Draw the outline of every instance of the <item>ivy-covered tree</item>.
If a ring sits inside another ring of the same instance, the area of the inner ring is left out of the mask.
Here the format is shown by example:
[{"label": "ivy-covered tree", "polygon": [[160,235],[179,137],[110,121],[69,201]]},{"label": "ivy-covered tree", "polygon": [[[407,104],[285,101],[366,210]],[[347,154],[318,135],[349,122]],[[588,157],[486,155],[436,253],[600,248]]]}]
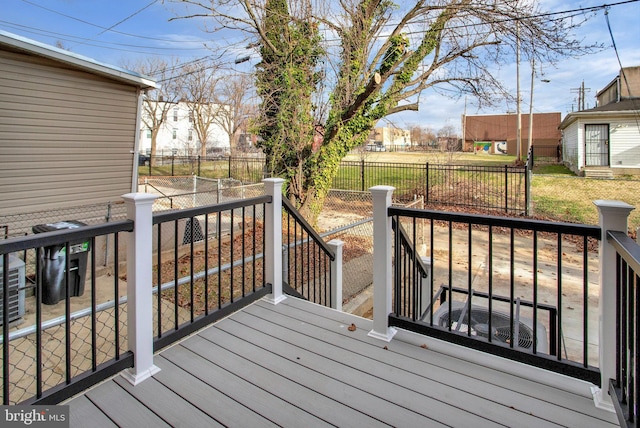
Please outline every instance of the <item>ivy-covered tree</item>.
[{"label": "ivy-covered tree", "polygon": [[[288,180],[287,195],[313,219],[320,211],[342,159],[352,149],[365,143],[370,131],[380,119],[398,112],[419,109],[420,93],[429,88],[454,90],[457,95],[472,94],[479,103],[495,101],[509,92],[493,74],[505,62],[511,63],[517,44],[525,57],[535,57],[537,62],[549,64],[561,57],[587,52],[571,35],[571,29],[578,24],[575,16],[549,15],[540,10],[538,0],[417,0],[395,3],[389,0],[198,0],[174,0],[199,9],[187,17],[210,17],[212,30],[241,30],[259,42],[262,61],[258,67],[258,89],[263,102],[262,119],[258,128],[263,139],[270,172]],[[316,134],[322,135],[318,149],[311,150],[311,143]],[[326,100],[329,108],[321,109],[310,100]],[[426,109],[438,109],[433,105],[422,105]],[[324,116],[314,115],[318,111],[327,111]]]},{"label": "ivy-covered tree", "polygon": [[262,138],[258,145],[262,148],[266,156],[266,168],[270,175],[281,177],[287,180],[287,194],[295,200],[300,201],[300,196],[305,192],[306,180],[304,167],[306,160],[311,157],[315,130],[312,99],[319,77],[317,66],[322,53],[318,31],[318,24],[311,15],[293,20],[286,0],[266,0],[263,29],[263,39],[260,45],[260,52],[262,60],[256,67],[257,90],[262,102],[256,125],[257,134]]}]

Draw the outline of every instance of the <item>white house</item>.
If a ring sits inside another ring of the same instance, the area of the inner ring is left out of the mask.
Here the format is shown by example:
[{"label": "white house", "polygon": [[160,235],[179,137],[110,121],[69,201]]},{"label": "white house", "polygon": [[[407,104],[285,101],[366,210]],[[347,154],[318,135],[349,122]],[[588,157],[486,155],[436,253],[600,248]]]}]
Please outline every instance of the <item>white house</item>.
[{"label": "white house", "polygon": [[375,127],[370,134],[370,138],[376,145],[383,146],[390,148],[403,148],[411,146],[411,136],[409,130],[390,127]]},{"label": "white house", "polygon": [[[156,144],[156,155],[173,154],[184,156],[193,156],[200,153],[201,144],[193,110],[188,102],[182,101],[176,103],[172,103],[164,109],[160,108],[143,109],[141,127],[140,152],[149,154],[151,150],[152,133],[150,128],[145,124],[149,110],[159,112],[165,109],[167,117],[160,128]],[[208,152],[227,152],[230,147],[229,135],[220,124],[224,120],[204,116],[201,121],[209,124],[206,133],[206,146]],[[222,109],[228,111],[230,106],[212,105],[210,109],[201,109],[218,112]],[[145,101],[151,103],[163,101]]]},{"label": "white house", "polygon": [[637,123],[640,109],[640,67],[623,68],[617,77],[597,94],[598,105],[594,108],[570,113],[564,118],[559,127],[562,132],[563,158],[565,164],[574,172],[584,175],[595,175],[640,174],[640,128]]}]

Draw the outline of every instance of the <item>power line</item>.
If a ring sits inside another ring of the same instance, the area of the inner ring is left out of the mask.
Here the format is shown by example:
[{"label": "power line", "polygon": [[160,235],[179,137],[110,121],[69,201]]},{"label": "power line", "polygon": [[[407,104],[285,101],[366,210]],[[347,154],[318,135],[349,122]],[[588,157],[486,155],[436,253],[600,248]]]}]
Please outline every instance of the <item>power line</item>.
[{"label": "power line", "polygon": [[628,80],[624,71],[618,50],[615,41],[608,16],[608,9],[605,9],[605,18],[610,36],[612,41],[613,48],[620,68],[620,78],[624,81],[627,88],[627,91],[633,105],[636,125],[640,131],[640,111],[636,100],[633,96]]},{"label": "power line", "polygon": [[[85,38],[80,38],[66,34],[44,30],[0,20],[0,22],[4,27],[11,28],[33,34],[35,34],[47,37],[54,37],[61,40],[100,48],[145,54],[146,52],[137,51],[129,49],[124,49],[116,47],[111,47],[108,45],[145,49],[164,51],[173,51],[177,50],[196,51],[204,50],[207,48],[194,48],[182,47],[178,48],[172,47],[164,47],[141,45],[129,44],[113,42],[108,42],[96,41]],[[173,43],[177,43],[175,40]]]},{"label": "power line", "polygon": [[[592,6],[554,12],[548,12],[531,15],[523,17],[514,17],[479,23],[464,24],[448,27],[451,29],[457,29],[470,28],[490,24],[494,24],[532,19],[558,16],[550,21],[565,19],[587,12],[592,12],[613,7],[638,2],[639,0],[626,0],[618,2],[605,4],[597,6]],[[113,29],[114,27],[136,15],[157,2],[157,0],[153,1],[138,11],[121,21],[109,27],[105,27],[70,15],[65,14],[38,4],[30,0],[20,0],[26,3],[50,12],[103,30],[99,35],[108,31],[114,33],[136,38],[172,43],[176,42],[174,40],[140,35],[123,32]],[[325,39],[326,43],[339,42],[341,39]],[[413,22],[412,24],[427,23],[426,19]],[[385,27],[394,27],[398,24],[391,23],[383,25]],[[421,31],[411,31],[406,34],[421,34]],[[76,36],[65,35],[63,36],[72,38]],[[144,48],[153,48],[151,47],[137,46]],[[29,27],[35,30],[42,30]],[[196,48],[185,48],[188,49],[198,49]]]},{"label": "power line", "polygon": [[[69,15],[63,13],[46,7],[33,2],[29,0],[20,0],[33,6],[64,17],[84,24],[104,30],[103,32],[109,31],[110,32],[127,36],[131,37],[164,42],[174,42],[173,40],[161,38],[140,35],[123,32],[114,29],[112,28],[122,23],[120,22],[110,27],[106,27]],[[142,9],[145,9],[152,5],[150,4]],[[152,2],[156,3],[157,1]],[[126,18],[126,20],[130,18]],[[138,11],[141,12],[142,10]],[[138,12],[134,13],[137,14]]]},{"label": "power line", "polygon": [[114,24],[108,28],[105,29],[98,34],[98,36],[106,32],[111,30],[117,26],[125,22],[140,13],[148,8],[154,4],[159,0],[154,0],[142,8],[123,19]]}]

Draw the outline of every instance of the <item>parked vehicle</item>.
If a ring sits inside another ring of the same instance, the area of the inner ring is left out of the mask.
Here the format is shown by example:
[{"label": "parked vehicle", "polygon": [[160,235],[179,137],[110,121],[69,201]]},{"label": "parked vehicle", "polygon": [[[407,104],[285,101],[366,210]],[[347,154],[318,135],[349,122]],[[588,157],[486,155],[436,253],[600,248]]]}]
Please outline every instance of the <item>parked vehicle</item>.
[{"label": "parked vehicle", "polygon": [[374,151],[379,152],[386,151],[386,147],[384,145],[380,145],[376,144],[372,143],[374,144],[369,144],[366,146],[366,150],[369,151]]},{"label": "parked vehicle", "polygon": [[149,161],[150,161],[150,157],[144,154],[139,153],[138,156],[138,165],[141,166],[146,166]]}]

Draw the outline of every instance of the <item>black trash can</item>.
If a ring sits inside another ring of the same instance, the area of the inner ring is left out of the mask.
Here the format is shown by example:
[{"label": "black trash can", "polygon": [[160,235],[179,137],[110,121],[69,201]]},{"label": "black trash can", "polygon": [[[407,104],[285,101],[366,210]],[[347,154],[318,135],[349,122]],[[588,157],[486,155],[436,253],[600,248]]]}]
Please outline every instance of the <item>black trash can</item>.
[{"label": "black trash can", "polygon": [[[42,303],[49,305],[56,304],[66,297],[65,287],[66,283],[65,275],[66,265],[66,249],[64,245],[55,245],[42,248],[40,259],[40,277],[42,281]],[[69,278],[70,296],[81,296],[84,292],[84,288],[86,276],[88,252],[90,248],[89,240],[79,242],[70,242],[69,269],[70,276]],[[61,222],[37,225],[32,227],[34,233],[39,233],[78,228],[87,224],[77,221],[63,221]]]}]

